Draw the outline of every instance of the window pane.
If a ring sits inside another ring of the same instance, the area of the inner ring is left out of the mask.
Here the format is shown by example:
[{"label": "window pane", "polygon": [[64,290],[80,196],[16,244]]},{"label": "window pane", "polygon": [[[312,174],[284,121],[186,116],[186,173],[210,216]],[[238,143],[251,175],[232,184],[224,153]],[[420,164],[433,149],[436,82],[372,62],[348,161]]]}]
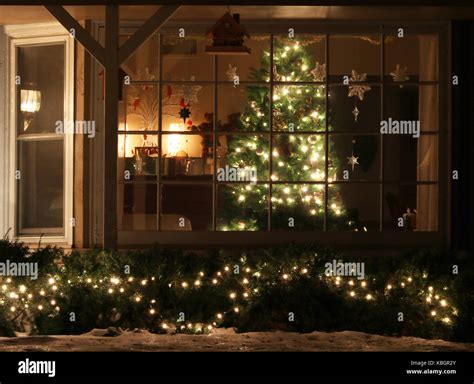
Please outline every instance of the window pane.
[{"label": "window pane", "polygon": [[273,162],[272,177],[273,181],[323,181],[325,177],[325,138],[324,134],[316,134],[312,135],[304,134],[278,134],[273,137]]},{"label": "window pane", "polygon": [[202,231],[212,230],[212,195],[212,185],[188,184],[183,185],[171,184],[163,184],[161,191],[161,204],[160,229],[176,231],[182,230],[191,231],[189,230]]},{"label": "window pane", "polygon": [[[142,44],[121,66],[121,67],[130,78],[135,81],[143,81],[158,80],[159,76],[159,34],[154,34]],[[120,39],[120,45],[124,44],[137,29],[135,28],[128,28],[126,29],[122,29]]]},{"label": "window pane", "polygon": [[21,173],[21,181],[18,185],[19,201],[18,212],[20,233],[30,233],[27,229],[36,228],[34,234],[46,233],[59,235],[63,234],[63,225],[64,195],[63,191],[64,175],[63,169],[64,157],[63,140],[45,140],[43,141],[20,141],[18,145],[19,155],[19,169]]},{"label": "window pane", "polygon": [[267,81],[269,76],[270,58],[269,54],[270,50],[270,40],[269,36],[262,36],[252,35],[251,39],[245,40],[244,45],[251,49],[251,53],[248,55],[223,55],[219,56],[218,65],[218,77],[219,81],[227,81],[234,82],[236,76],[238,76],[239,81]]},{"label": "window pane", "polygon": [[273,75],[273,81],[281,82],[289,82],[310,81],[321,82],[325,81],[325,36],[319,35],[313,35],[311,36],[298,36],[297,38],[279,37],[274,38],[273,56],[274,68],[272,69]]},{"label": "window pane", "polygon": [[409,81],[415,82],[418,81],[437,81],[438,42],[436,35],[422,34],[405,34],[404,38],[400,38],[396,35],[389,35],[385,37],[385,76],[388,81],[398,82]]},{"label": "window pane", "polygon": [[158,172],[158,145],[157,143],[158,139],[157,135],[137,134],[121,134],[118,138],[118,154],[119,158],[118,165],[118,181],[128,181],[132,180],[141,181],[151,181],[156,180]]},{"label": "window pane", "polygon": [[438,177],[438,136],[434,135],[421,135],[418,139],[405,135],[386,135],[384,138],[384,179],[388,181],[437,181]]},{"label": "window pane", "polygon": [[341,134],[342,135],[330,135],[329,142],[330,150],[329,161],[329,177],[334,180],[351,181],[378,181],[380,178],[380,153],[379,149],[380,141],[380,137],[373,135],[361,135],[357,136]]},{"label": "window pane", "polygon": [[328,108],[330,112],[329,119],[329,130],[341,132],[363,132],[380,133],[381,101],[381,90],[379,86],[365,86],[355,85],[345,86],[333,85],[329,87]]},{"label": "window pane", "polygon": [[219,85],[218,90],[218,120],[219,122],[218,129],[224,131],[236,131],[240,130],[251,131],[269,131],[269,87],[265,86],[248,86],[240,85],[236,86],[230,85]]},{"label": "window pane", "polygon": [[157,184],[152,184],[135,182],[133,183],[119,183],[118,203],[120,208],[118,220],[119,224],[119,229],[124,230],[152,230],[157,229]]},{"label": "window pane", "polygon": [[162,131],[182,131],[209,132],[213,132],[214,104],[214,91],[213,86],[190,82],[181,84],[164,84],[162,98]]},{"label": "window pane", "polygon": [[268,184],[255,184],[245,183],[247,184],[227,185],[218,185],[218,200],[217,229],[223,231],[247,231],[266,230],[268,227],[268,196],[269,188]]},{"label": "window pane", "polygon": [[310,185],[302,184],[287,184],[283,185],[274,185],[272,191],[272,228],[278,230],[324,230],[324,201],[325,203],[324,193],[325,187],[321,184],[314,184]]},{"label": "window pane", "polygon": [[329,185],[328,194],[328,230],[346,230],[369,231],[375,231],[379,230],[380,214],[380,184],[359,184],[345,184]]},{"label": "window pane", "polygon": [[273,101],[273,129],[281,131],[325,131],[325,119],[326,115],[325,106],[325,86],[309,86],[277,86],[274,88]]},{"label": "window pane", "polygon": [[404,185],[388,184],[384,186],[384,221],[383,226],[385,230],[408,231],[436,231],[438,223],[438,202],[437,185],[424,184],[414,185]]},{"label": "window pane", "polygon": [[163,62],[163,76],[165,81],[182,81],[203,80],[208,81],[213,80],[213,56],[205,52],[205,47],[209,44],[206,38],[202,36],[190,36],[181,38],[176,35],[164,35],[162,48]]},{"label": "window pane", "polygon": [[329,72],[331,81],[342,82],[344,76],[352,76],[354,70],[357,81],[380,81],[381,63],[380,59],[381,53],[381,42],[380,35],[372,35],[355,36],[343,35],[335,35],[329,37]]},{"label": "window pane", "polygon": [[237,134],[219,135],[219,146],[218,151],[219,157],[217,179],[218,182],[247,181],[264,181],[269,179],[269,140],[267,136],[259,135]]},{"label": "window pane", "polygon": [[[425,132],[438,130],[438,94],[436,85],[408,86],[409,85],[398,86],[394,85],[384,87],[384,118],[387,122],[388,133],[407,132],[412,136],[416,135],[417,131]],[[416,124],[419,120],[419,126]],[[396,127],[398,123],[400,128]]]},{"label": "window pane", "polygon": [[18,95],[18,134],[54,133],[56,129],[56,121],[63,121],[64,117],[64,44],[22,47],[17,48],[18,74],[21,78]]},{"label": "window pane", "polygon": [[210,134],[193,135],[167,132],[162,135],[162,154],[161,165],[163,178],[168,179],[180,179],[182,178],[200,180],[212,180],[211,176],[214,172],[213,149],[213,136]]}]

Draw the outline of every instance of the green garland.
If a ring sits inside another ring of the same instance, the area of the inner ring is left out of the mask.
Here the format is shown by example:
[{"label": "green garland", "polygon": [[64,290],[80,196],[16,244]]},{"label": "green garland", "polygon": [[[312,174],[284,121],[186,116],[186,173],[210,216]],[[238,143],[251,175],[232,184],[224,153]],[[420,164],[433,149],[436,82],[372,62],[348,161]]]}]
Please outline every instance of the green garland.
[{"label": "green garland", "polygon": [[[20,244],[0,240],[0,262],[38,262],[40,269],[37,281],[26,277],[0,277],[0,328],[19,331],[44,334],[76,334],[86,332],[93,328],[120,327],[127,329],[144,328],[154,332],[206,333],[215,327],[235,327],[240,331],[280,329],[307,332],[314,331],[353,330],[392,335],[408,335],[472,341],[470,330],[474,323],[470,309],[474,300],[472,259],[461,253],[425,252],[420,251],[402,256],[360,259],[365,262],[366,278],[325,276],[325,265],[334,261],[355,261],[334,251],[309,244],[240,251],[213,250],[197,252],[155,247],[139,252],[116,253],[101,250],[75,251],[67,257],[61,249],[48,247],[32,251]],[[453,276],[451,266],[459,263],[460,273]],[[399,313],[403,313],[403,321],[399,321]]]}]

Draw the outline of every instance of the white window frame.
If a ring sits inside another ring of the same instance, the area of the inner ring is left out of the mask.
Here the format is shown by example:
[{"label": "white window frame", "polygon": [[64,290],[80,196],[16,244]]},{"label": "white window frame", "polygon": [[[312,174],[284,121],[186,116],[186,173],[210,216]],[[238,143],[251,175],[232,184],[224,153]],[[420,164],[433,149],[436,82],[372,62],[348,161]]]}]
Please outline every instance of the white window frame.
[{"label": "white window frame", "polygon": [[4,233],[10,228],[9,238],[17,239],[28,244],[36,244],[40,241],[44,243],[51,243],[69,246],[73,244],[73,227],[70,222],[73,216],[74,136],[69,134],[64,136],[64,207],[63,216],[64,234],[60,236],[56,235],[18,235],[17,208],[17,189],[18,183],[15,179],[15,171],[18,163],[17,142],[17,113],[16,98],[18,90],[14,82],[17,68],[16,47],[57,43],[63,43],[65,54],[64,71],[65,77],[64,82],[65,86],[64,93],[64,120],[73,121],[74,117],[74,38],[58,23],[38,23],[36,24],[4,26],[7,38],[6,47],[6,56],[8,65],[5,88],[5,94],[9,96],[5,106],[5,118],[6,136],[2,146],[5,150],[5,155],[4,159],[7,164],[6,181],[2,187],[6,195],[7,208],[4,213]]}]

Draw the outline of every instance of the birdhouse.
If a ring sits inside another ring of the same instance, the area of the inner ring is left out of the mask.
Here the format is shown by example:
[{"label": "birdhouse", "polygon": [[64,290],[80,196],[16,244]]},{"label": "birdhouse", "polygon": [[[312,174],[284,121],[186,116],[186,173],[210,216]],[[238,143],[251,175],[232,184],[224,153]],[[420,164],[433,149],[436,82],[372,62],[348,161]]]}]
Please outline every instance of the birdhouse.
[{"label": "birdhouse", "polygon": [[240,23],[240,14],[231,15],[228,11],[207,31],[207,36],[213,40],[212,46],[206,46],[206,53],[217,55],[243,55],[250,54],[250,49],[243,45],[244,41],[244,37],[250,38],[250,36],[245,29]]}]

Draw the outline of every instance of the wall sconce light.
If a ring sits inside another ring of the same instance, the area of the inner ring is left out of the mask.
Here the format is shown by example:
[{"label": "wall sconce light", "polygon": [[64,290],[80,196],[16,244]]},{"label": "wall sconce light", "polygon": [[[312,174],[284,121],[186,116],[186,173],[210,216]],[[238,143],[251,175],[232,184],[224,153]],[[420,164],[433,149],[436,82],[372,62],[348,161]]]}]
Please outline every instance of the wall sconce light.
[{"label": "wall sconce light", "polygon": [[41,92],[36,90],[26,89],[22,89],[20,92],[20,109],[24,116],[24,132],[28,129],[33,119],[34,114],[40,110],[41,104]]}]

